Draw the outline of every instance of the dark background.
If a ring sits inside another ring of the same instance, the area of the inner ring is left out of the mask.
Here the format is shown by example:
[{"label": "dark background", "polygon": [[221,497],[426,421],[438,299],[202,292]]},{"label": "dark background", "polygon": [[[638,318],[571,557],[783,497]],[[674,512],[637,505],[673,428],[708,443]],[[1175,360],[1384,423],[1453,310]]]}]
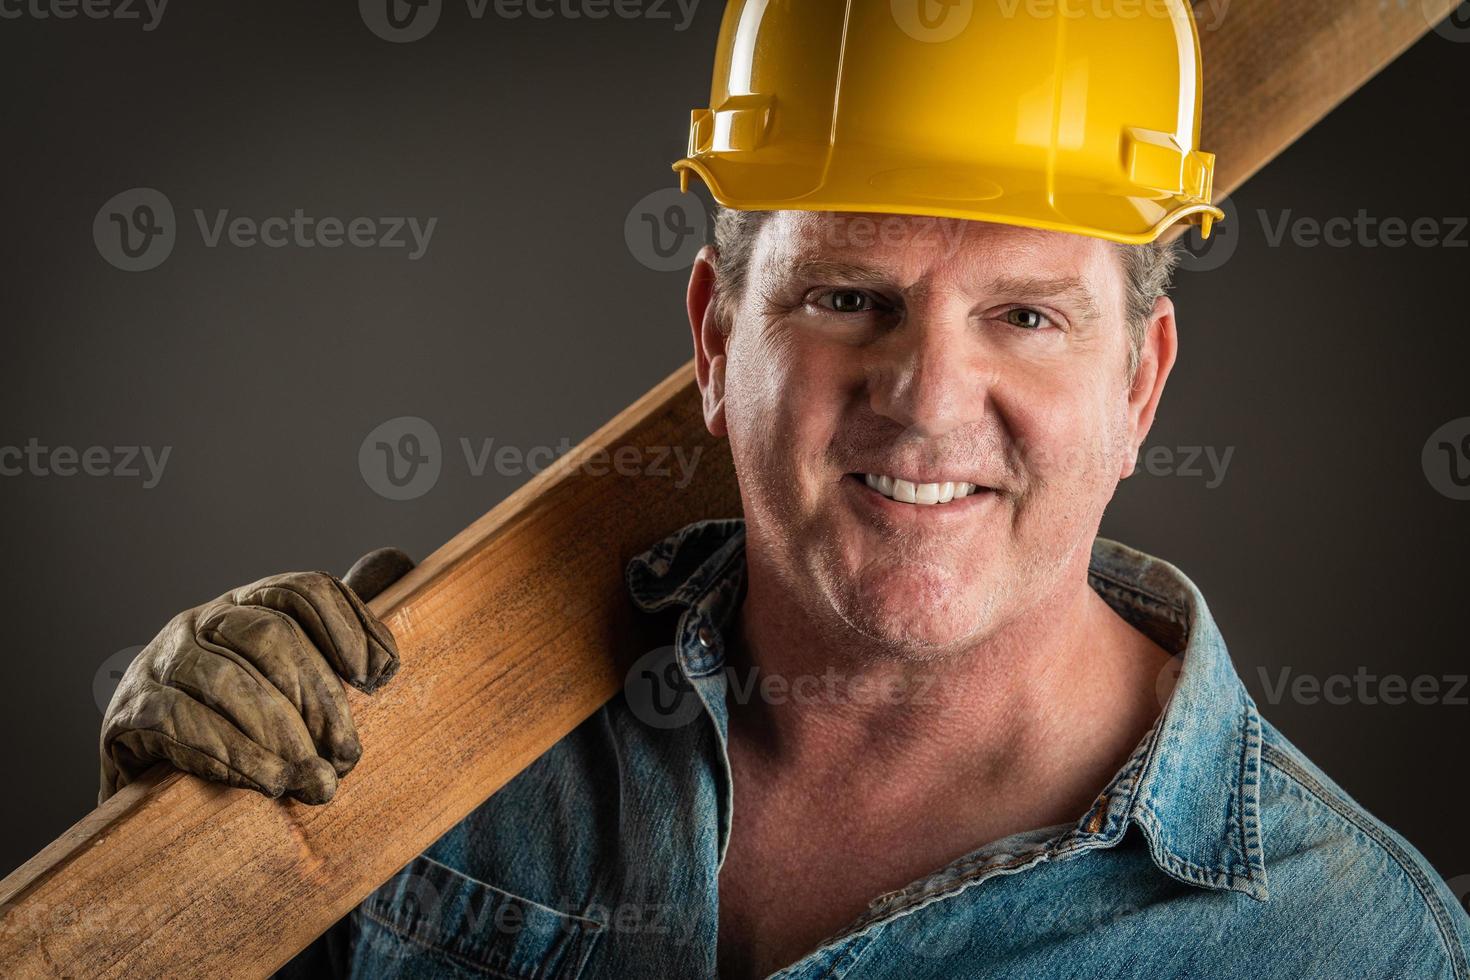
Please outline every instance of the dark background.
[{"label": "dark background", "polygon": [[[686,31],[673,20],[478,19],[451,0],[429,37],[397,45],[374,37],[352,4],[177,4],[148,32],[139,21],[22,18],[0,21],[5,235],[0,235],[4,383],[0,390],[0,445],[173,447],[159,486],[123,477],[2,476],[0,749],[6,759],[0,874],[32,855],[95,803],[100,710],[93,684],[179,610],[270,572],[314,568],[342,571],[364,550],[395,543],[421,558],[524,481],[526,473],[471,475],[457,440],[530,448],[577,441],[690,357],[681,272],[651,270],[624,238],[625,220],[644,196],[672,185],[690,108],[704,105],[720,5],[704,0]],[[1260,216],[1436,218],[1470,215],[1464,135],[1470,128],[1470,45],[1432,33],[1235,195],[1235,253],[1216,269],[1179,274],[1182,354],[1150,443],[1173,455],[1172,474],[1143,474],[1121,487],[1104,532],[1180,565],[1202,587],[1261,710],[1363,804],[1417,845],[1447,879],[1470,874],[1463,750],[1470,721],[1464,688],[1457,703],[1333,705],[1267,697],[1277,673],[1433,675],[1446,692],[1466,667],[1465,589],[1470,505],[1436,491],[1420,455],[1441,424],[1470,416],[1467,247],[1270,247]],[[203,246],[192,209],[243,215],[438,217],[427,254],[411,262],[403,249]],[[378,495],[359,470],[357,449],[374,426],[405,414],[430,421],[444,441],[443,474],[430,492],[404,502]],[[152,271],[127,273],[103,261],[91,223],[110,197],[134,187],[158,188],[177,209],[179,241]],[[1220,485],[1182,469],[1193,446],[1234,451]]]}]

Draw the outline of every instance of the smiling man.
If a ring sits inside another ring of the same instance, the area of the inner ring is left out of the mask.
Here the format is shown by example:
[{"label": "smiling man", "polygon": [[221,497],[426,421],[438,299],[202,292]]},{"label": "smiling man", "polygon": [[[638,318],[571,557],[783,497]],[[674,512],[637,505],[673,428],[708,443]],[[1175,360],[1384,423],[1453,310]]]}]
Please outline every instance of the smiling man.
[{"label": "smiling man", "polygon": [[[1194,22],[1183,0],[1034,14],[977,3],[959,28],[922,4],[735,1],[725,14],[711,108],[693,113],[689,153],[675,168],[702,179],[719,203],[715,242],[696,259],[686,295],[706,424],[731,445],[745,517],[696,523],[655,544],[625,569],[632,603],[670,626],[673,643],[642,658],[619,695],[400,872],[283,971],[285,976],[725,978],[1170,977],[1466,977],[1470,922],[1421,854],[1347,796],[1257,713],[1198,589],[1173,565],[1096,536],[1104,510],[1150,429],[1177,353],[1175,309],[1165,294],[1176,255],[1160,236],[1181,220],[1210,225],[1212,156],[1197,149],[1200,80]],[[163,758],[206,778],[324,803],[361,754],[337,677],[371,691],[397,669],[392,638],[360,601],[403,568],[366,565],[342,581],[312,572],[273,577],[181,614],[130,667],[103,723],[103,796]]]},{"label": "smiling man", "polygon": [[[1157,714],[1171,654],[1120,616],[1087,582],[1092,546],[1104,508],[1146,434],[1175,353],[1173,306],[1158,296],[1130,330],[1126,248],[1095,238],[955,219],[872,217],[890,232],[888,246],[838,245],[853,216],[785,211],[771,214],[725,212],[719,221],[727,267],[714,250],[700,256],[689,293],[701,384],[710,431],[729,436],[743,493],[747,594],[730,644],[737,669],[784,677],[820,675],[833,667],[880,690],[914,695],[856,704],[744,704],[730,711],[728,755],[739,796],[720,884],[722,949],[730,975],[766,974],[858,917],[871,898],[924,877],[978,844],[1077,819],[1126,760]],[[1146,247],[1148,273],[1164,275],[1170,253]],[[957,226],[958,236],[932,235],[936,220]]]}]

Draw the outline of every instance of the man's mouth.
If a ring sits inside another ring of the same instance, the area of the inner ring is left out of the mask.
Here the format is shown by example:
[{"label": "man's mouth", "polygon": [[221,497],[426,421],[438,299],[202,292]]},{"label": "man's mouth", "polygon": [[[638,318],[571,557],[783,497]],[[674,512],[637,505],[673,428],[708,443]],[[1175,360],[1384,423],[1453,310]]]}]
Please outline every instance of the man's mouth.
[{"label": "man's mouth", "polygon": [[860,477],[868,487],[894,501],[923,506],[935,506],[948,504],[986,490],[973,483],[953,481],[923,483],[884,474],[861,473],[852,475]]}]

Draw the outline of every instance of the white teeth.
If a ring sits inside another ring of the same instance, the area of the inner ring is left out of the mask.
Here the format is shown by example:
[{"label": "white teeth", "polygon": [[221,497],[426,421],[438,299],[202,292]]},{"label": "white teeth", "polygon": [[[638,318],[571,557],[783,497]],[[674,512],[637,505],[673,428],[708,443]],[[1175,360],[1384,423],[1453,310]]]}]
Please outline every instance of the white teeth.
[{"label": "white teeth", "polygon": [[869,487],[890,498],[902,502],[921,505],[937,505],[963,498],[978,490],[976,485],[965,482],[945,482],[916,484],[910,481],[885,475],[864,474],[864,481]]}]

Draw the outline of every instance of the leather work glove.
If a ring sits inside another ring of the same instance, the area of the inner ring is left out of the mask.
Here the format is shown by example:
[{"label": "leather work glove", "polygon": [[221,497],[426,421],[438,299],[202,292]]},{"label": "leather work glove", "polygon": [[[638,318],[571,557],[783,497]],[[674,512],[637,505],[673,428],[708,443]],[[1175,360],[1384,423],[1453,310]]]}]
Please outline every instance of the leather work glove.
[{"label": "leather work glove", "polygon": [[308,804],[324,803],[333,798],[339,778],[354,768],[362,750],[341,681],[369,693],[386,683],[399,668],[398,653],[391,633],[364,604],[413,567],[413,561],[397,549],[381,549],[361,558],[342,580],[321,572],[288,573],[264,578],[175,616],[127,668],[105,714],[101,734],[101,785],[99,803],[160,761],[209,780],[249,788],[274,798],[287,795]]}]

